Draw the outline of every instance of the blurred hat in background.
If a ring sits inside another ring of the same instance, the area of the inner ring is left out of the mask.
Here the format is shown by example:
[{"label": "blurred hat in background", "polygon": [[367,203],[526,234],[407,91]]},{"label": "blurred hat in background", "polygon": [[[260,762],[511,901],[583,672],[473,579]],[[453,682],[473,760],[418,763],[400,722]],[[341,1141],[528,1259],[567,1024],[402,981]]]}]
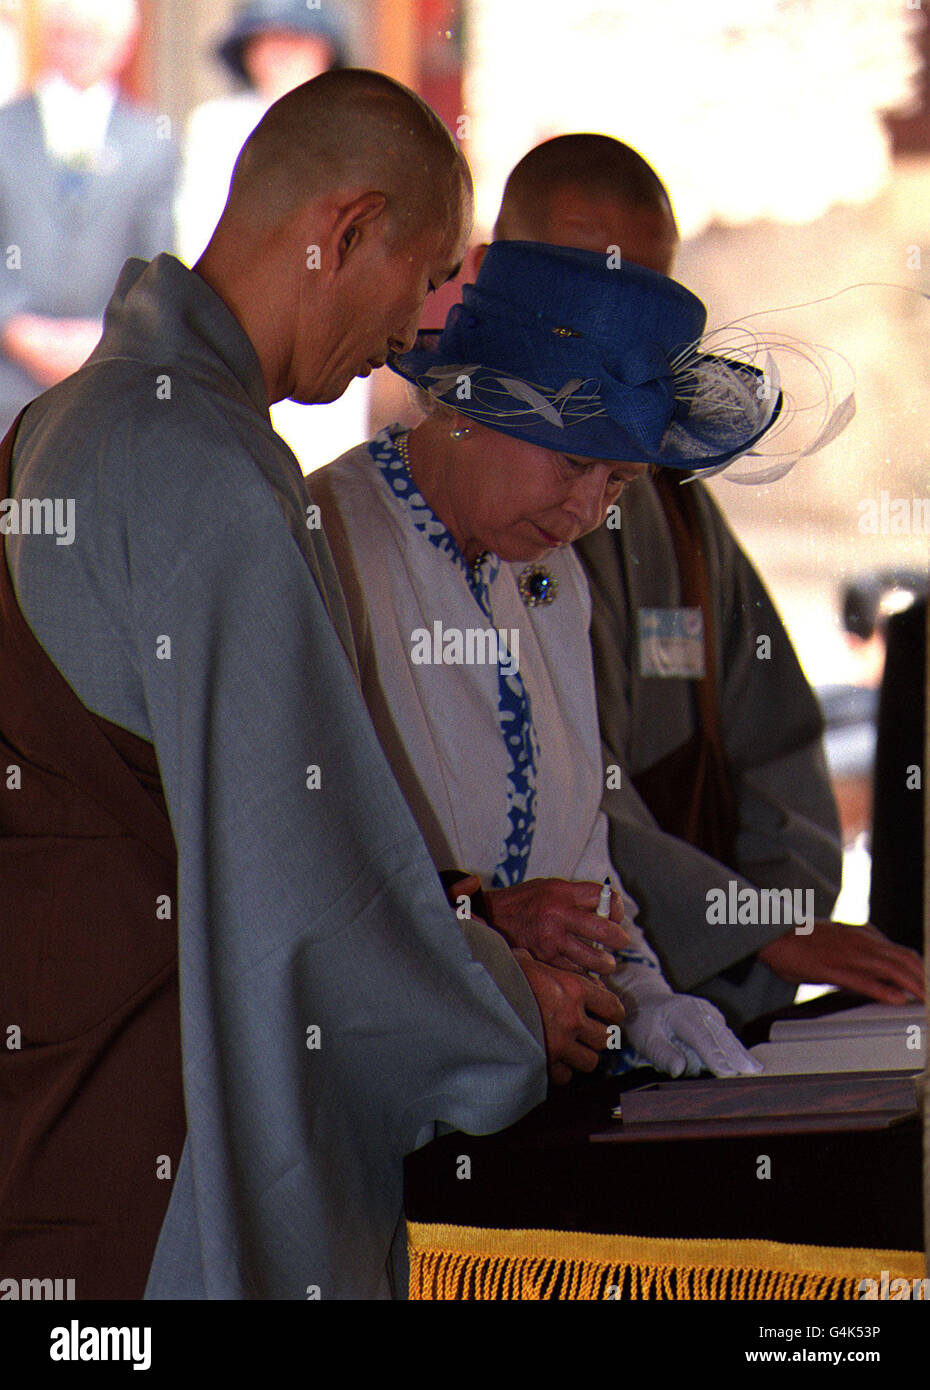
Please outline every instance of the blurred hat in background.
[{"label": "blurred hat in background", "polygon": [[345,67],[347,60],[346,36],[342,23],[333,15],[320,8],[309,8],[304,0],[248,0],[239,10],[228,33],[218,44],[216,50],[217,55],[240,81],[249,84],[250,80],[244,60],[244,50],[250,39],[271,32],[317,37],[328,42],[332,51],[331,67]]}]

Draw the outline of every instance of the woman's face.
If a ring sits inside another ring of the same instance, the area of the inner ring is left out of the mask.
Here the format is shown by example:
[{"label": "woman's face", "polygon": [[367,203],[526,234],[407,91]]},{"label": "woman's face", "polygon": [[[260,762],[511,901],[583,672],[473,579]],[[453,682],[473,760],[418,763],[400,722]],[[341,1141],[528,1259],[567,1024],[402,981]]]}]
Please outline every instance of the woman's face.
[{"label": "woman's face", "polygon": [[470,431],[456,449],[460,454],[455,471],[456,513],[460,531],[467,537],[468,549],[490,550],[506,561],[533,561],[555,547],[569,545],[604,522],[609,506],[617,499],[624,486],[649,471],[648,464],[604,461],[555,452],[517,439],[460,417],[459,423]]}]

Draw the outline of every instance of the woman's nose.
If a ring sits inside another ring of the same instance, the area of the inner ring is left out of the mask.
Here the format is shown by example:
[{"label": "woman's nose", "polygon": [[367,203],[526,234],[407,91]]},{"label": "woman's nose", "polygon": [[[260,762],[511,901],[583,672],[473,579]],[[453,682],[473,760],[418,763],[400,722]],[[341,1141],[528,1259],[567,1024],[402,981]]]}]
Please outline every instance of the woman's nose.
[{"label": "woman's nose", "polygon": [[608,480],[610,473],[610,466],[595,465],[576,481],[571,493],[568,506],[586,532],[595,529],[604,519],[608,503],[612,498],[608,498]]}]

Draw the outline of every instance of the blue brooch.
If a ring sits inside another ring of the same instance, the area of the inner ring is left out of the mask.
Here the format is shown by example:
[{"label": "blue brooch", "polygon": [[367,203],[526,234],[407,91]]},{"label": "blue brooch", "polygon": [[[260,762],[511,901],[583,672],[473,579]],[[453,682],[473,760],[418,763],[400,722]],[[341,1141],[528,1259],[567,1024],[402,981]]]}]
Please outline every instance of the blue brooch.
[{"label": "blue brooch", "polygon": [[529,607],[543,606],[551,604],[557,596],[558,582],[544,565],[534,564],[526,567],[518,576],[518,589],[524,604]]}]

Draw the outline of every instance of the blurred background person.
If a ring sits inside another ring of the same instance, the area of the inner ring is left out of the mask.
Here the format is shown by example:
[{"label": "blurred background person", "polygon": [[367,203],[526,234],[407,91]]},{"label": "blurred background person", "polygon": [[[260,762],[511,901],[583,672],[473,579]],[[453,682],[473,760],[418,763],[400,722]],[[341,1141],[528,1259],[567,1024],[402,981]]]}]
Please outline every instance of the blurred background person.
[{"label": "blurred background person", "polygon": [[[242,6],[214,51],[232,78],[246,90],[199,104],[190,115],[185,133],[183,169],[176,205],[177,242],[181,259],[192,266],[202,253],[226,201],[231,175],[240,149],[267,109],[286,92],[330,69],[347,65],[346,36],[336,6],[309,8],[303,0],[255,0]],[[367,435],[370,391],[366,380],[355,379],[341,398],[325,406],[307,407],[289,400],[280,401],[271,411],[273,424],[295,453],[305,473],[325,463]]]},{"label": "blurred background person", "polygon": [[240,89],[234,94],[199,103],[190,114],[185,133],[183,167],[176,205],[177,242],[181,258],[193,266],[208,242],[227,197],[233,166],[242,146],[269,106],[286,92],[334,67],[344,66],[345,52],[337,23],[318,9],[310,9],[300,0],[258,0],[240,7],[233,23],[214,49],[215,56]]},{"label": "blurred background person", "polygon": [[871,688],[877,691],[881,684],[885,662],[888,623],[893,616],[906,610],[928,591],[928,575],[909,566],[871,570],[855,575],[843,585],[840,597],[844,637],[854,665],[850,669],[859,688]]},{"label": "blurred background person", "polygon": [[[854,574],[840,586],[838,607],[847,659],[839,669],[840,679],[818,683],[817,692],[826,721],[825,752],[842,825],[844,845],[843,893],[835,915],[847,920],[863,920],[866,904],[869,918],[894,940],[919,948],[921,911],[913,911],[920,902],[920,887],[907,889],[912,920],[897,921],[895,912],[889,912],[887,894],[872,892],[870,877],[886,871],[874,864],[874,839],[883,840],[886,869],[900,854],[909,837],[899,839],[886,814],[893,804],[908,816],[911,797],[902,776],[903,798],[887,784],[880,794],[877,749],[880,697],[891,631],[898,630],[897,622],[928,590],[928,575],[911,565],[875,568]],[[920,855],[907,860],[915,873]],[[882,899],[886,905],[876,917],[876,902]],[[877,810],[880,799],[884,801],[884,817]],[[886,760],[884,778],[890,770]],[[876,825],[883,818],[883,830]]]},{"label": "blurred background person", "polygon": [[129,256],[151,257],[170,246],[175,153],[167,130],[119,94],[118,79],[132,56],[139,29],[137,0],[45,0],[38,11],[40,71],[33,90],[0,110],[0,235],[6,266],[0,280],[0,430],[6,432],[22,405],[81,366],[101,335],[103,311],[122,265]]}]

